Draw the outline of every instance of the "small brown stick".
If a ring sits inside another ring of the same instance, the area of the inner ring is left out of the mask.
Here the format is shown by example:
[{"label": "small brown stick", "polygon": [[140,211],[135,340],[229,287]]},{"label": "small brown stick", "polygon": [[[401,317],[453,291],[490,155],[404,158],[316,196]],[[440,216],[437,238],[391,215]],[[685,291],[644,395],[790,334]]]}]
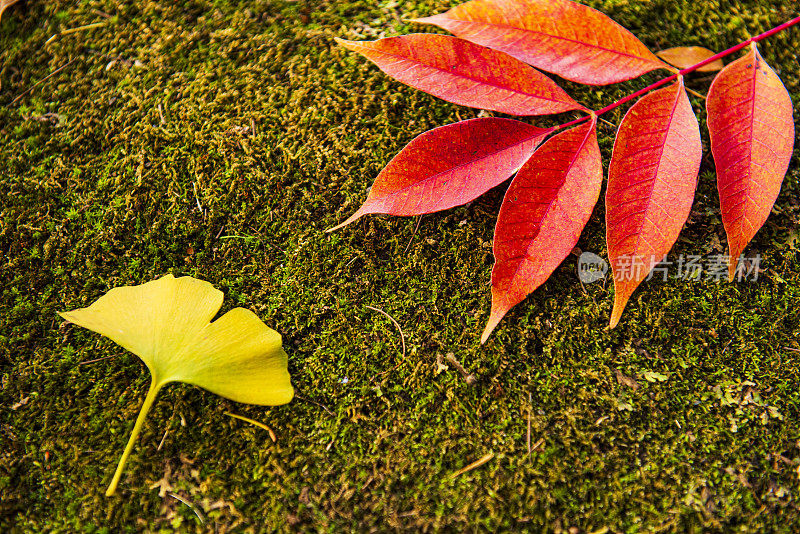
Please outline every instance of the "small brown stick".
[{"label": "small brown stick", "polygon": [[295,394],[295,398],[302,401],[306,401],[316,405],[320,407],[325,410],[328,414],[333,415],[331,416],[335,415],[332,411],[323,405],[313,400]]},{"label": "small brown stick", "polygon": [[67,35],[78,32],[105,26],[108,22],[99,22],[86,25],[65,30],[51,36],[44,44],[47,45],[54,40],[61,36]]},{"label": "small brown stick", "polygon": [[532,396],[529,391],[529,402],[527,416],[527,430],[526,439],[528,455],[530,455],[532,450],[531,447],[531,408]]},{"label": "small brown stick", "polygon": [[689,88],[685,87],[685,90],[689,93],[704,100],[707,98],[706,96],[700,93]]},{"label": "small brown stick", "polygon": [[423,216],[424,215],[420,215],[418,218],[417,223],[411,237],[410,238],[408,243],[404,250],[404,254],[407,253],[407,252],[410,247],[414,237],[416,234],[421,223]]},{"label": "small brown stick", "polygon": [[450,478],[453,479],[465,473],[483,465],[489,461],[494,457],[494,453],[490,452],[484,456],[452,474]]},{"label": "small brown stick", "polygon": [[380,313],[389,318],[398,330],[401,336],[402,350],[402,359],[404,359],[406,352],[406,346],[405,341],[404,334],[400,326],[395,319],[384,311],[378,308],[366,305],[365,307],[372,310]]},{"label": "small brown stick", "polygon": [[606,124],[612,128],[616,129],[617,127],[615,124],[607,120],[602,118],[598,118],[600,121]]},{"label": "small brown stick", "polygon": [[23,97],[32,91],[37,87],[46,81],[54,76],[77,60],[77,58],[74,58],[64,65],[60,67],[44,78],[37,82],[35,84],[12,100],[9,105],[12,105],[18,101]]},{"label": "small brown stick", "polygon": [[162,438],[157,448],[157,452],[161,450],[164,444],[168,434],[169,430],[169,428],[167,428],[164,433]]},{"label": "small brown stick", "polygon": [[447,353],[446,356],[447,361],[455,367],[463,376],[467,384],[471,385],[475,383],[477,379],[475,375],[467,372],[460,362],[456,359],[453,353]]},{"label": "small brown stick", "polygon": [[95,359],[81,362],[80,362],[76,365],[83,365],[97,362],[113,358],[118,356],[117,354],[109,356]]}]

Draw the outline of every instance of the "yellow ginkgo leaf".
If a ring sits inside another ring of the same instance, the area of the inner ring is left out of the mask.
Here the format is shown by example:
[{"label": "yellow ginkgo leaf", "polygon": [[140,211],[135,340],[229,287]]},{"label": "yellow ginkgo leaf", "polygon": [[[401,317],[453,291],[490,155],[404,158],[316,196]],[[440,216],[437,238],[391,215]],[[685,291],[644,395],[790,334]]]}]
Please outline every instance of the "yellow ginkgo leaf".
[{"label": "yellow ginkgo leaf", "polygon": [[106,494],[113,494],[144,419],[158,392],[166,383],[179,381],[193,384],[234,401],[262,405],[278,405],[288,403],[294,395],[287,369],[287,354],[282,350],[281,336],[261,322],[253,312],[242,308],[233,309],[214,322],[210,322],[221,306],[224,295],[209,283],[189,277],[176,278],[167,275],[159,279],[141,285],[113,288],[89,307],[59,314],[66,320],[106,336],[141,358],[151,372],[152,382],[126,448]]}]

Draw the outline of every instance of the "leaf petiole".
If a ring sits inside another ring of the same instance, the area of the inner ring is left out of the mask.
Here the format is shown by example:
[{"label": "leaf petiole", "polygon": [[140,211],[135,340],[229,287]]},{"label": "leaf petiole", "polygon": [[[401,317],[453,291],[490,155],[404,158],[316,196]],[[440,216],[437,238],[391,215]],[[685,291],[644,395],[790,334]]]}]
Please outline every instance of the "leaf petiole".
[{"label": "leaf petiole", "polygon": [[154,377],[147,394],[145,398],[125,449],[119,461],[118,465],[111,482],[106,492],[106,496],[112,496],[115,492],[128,458],[132,450],[145,419],[156,398],[158,392],[163,384],[158,384]]}]

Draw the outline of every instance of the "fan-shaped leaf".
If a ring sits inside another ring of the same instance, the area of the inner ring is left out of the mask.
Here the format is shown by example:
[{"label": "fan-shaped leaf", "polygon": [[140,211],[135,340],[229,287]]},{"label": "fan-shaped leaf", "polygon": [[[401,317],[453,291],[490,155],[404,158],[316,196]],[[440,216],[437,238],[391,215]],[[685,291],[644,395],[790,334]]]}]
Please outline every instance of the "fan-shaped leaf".
[{"label": "fan-shaped leaf", "polygon": [[194,384],[238,402],[266,405],[276,405],[288,403],[294,395],[287,370],[287,356],[281,346],[281,336],[261,322],[253,312],[242,308],[233,309],[214,322],[210,322],[222,304],[223,294],[207,282],[189,277],[166,276],[141,285],[114,288],[88,307],[59,314],[66,320],[106,336],[141,358],[151,371],[151,386],[107,493],[113,494],[119,481],[123,468],[147,413],[161,387],[170,382],[179,381]]},{"label": "fan-shaped leaf", "polygon": [[702,148],[698,123],[684,89],[683,81],[680,77],[678,82],[647,95],[634,104],[625,116],[619,128],[610,164],[606,200],[606,218],[608,253],[614,276],[615,300],[610,323],[611,328],[615,327],[630,296],[657,263],[663,259],[674,243],[691,210],[702,153]]},{"label": "fan-shaped leaf", "polygon": [[595,117],[591,121],[555,135],[541,146],[520,170],[507,191],[498,217],[494,240],[495,263],[492,274],[492,309],[490,318],[481,339],[483,344],[507,311],[544,283],[575,246],[599,196],[602,182],[602,165],[595,130]]},{"label": "fan-shaped leaf", "polygon": [[777,75],[763,59],[753,43],[752,50],[745,56],[732,63],[717,75],[709,91],[707,101],[708,124],[712,149],[717,171],[717,181],[723,221],[730,250],[729,276],[733,278],[739,257],[748,243],[765,222],[778,195],[791,158],[794,140],[794,124],[791,98]]},{"label": "fan-shaped leaf", "polygon": [[584,108],[567,95],[557,84],[535,69],[506,54],[454,37],[431,34],[413,34],[404,36],[388,38],[372,42],[336,41],[347,48],[364,55],[389,75],[408,85],[455,104],[496,111],[516,115],[545,115]]},{"label": "fan-shaped leaf", "polygon": [[437,25],[464,39],[507,53],[538,68],[579,83],[599,85],[623,81],[666,66],[630,32],[599,11],[568,0],[522,0],[511,2],[504,0],[472,0],[440,14],[416,21]]},{"label": "fan-shaped leaf", "polygon": [[516,120],[497,118],[478,118],[447,125],[425,132],[414,139],[383,169],[376,179],[364,204],[347,221],[327,231],[336,230],[367,214],[382,213],[396,215],[417,215],[443,210],[469,202],[507,179],[527,160],[541,142],[553,130],[535,127]]}]

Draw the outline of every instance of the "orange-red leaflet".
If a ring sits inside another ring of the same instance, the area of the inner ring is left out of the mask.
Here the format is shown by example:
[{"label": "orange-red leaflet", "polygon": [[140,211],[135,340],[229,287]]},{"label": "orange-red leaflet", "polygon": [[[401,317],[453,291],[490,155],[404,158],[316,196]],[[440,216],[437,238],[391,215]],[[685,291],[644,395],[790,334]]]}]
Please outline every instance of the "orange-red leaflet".
[{"label": "orange-red leaflet", "polygon": [[[675,47],[662,50],[656,53],[658,57],[676,67],[683,69],[691,67],[715,55],[715,52],[706,48],[697,46],[691,46],[687,47]],[[720,70],[725,66],[720,58],[714,61],[696,69],[697,72],[712,72]]]},{"label": "orange-red leaflet", "polygon": [[537,115],[552,114],[584,108],[548,77],[531,67],[507,54],[450,36],[430,34],[412,34],[373,41],[359,42],[336,39],[339,44],[368,58],[387,74],[408,85],[455,104],[516,115]]},{"label": "orange-red leaflet", "polygon": [[418,215],[443,210],[469,202],[509,178],[530,156],[552,129],[542,129],[513,119],[493,118],[478,118],[455,123],[430,130],[418,136],[390,161],[377,177],[364,204],[347,221],[327,231],[336,230],[367,214]]},{"label": "orange-red leaflet", "polygon": [[596,137],[596,119],[593,115],[591,121],[557,134],[542,145],[520,170],[507,191],[498,216],[494,239],[495,264],[492,273],[492,308],[490,317],[481,339],[483,344],[507,311],[544,283],[575,246],[585,225],[588,221],[599,196],[603,177],[601,157]]},{"label": "orange-red leaflet", "polygon": [[610,164],[606,197],[606,219],[608,252],[614,278],[615,299],[610,322],[610,329],[616,326],[633,291],[648,275],[654,266],[664,258],[673,245],[691,210],[702,156],[702,147],[698,123],[685,91],[682,76],[676,83],[648,94],[635,103],[626,114],[619,128]]},{"label": "orange-red leaflet", "polygon": [[417,22],[434,24],[462,38],[509,54],[540,69],[557,74],[564,78],[584,84],[603,85],[631,79],[666,65],[630,32],[599,11],[568,0],[471,0],[444,13],[417,20]]},{"label": "orange-red leaflet", "polygon": [[712,152],[716,166],[718,188],[723,222],[727,236],[730,256],[729,277],[733,279],[739,258],[747,245],[766,220],[778,195],[791,158],[794,140],[794,127],[791,98],[777,75],[764,60],[753,43],[751,51],[745,56],[730,64],[717,75],[709,91],[706,104]]}]

